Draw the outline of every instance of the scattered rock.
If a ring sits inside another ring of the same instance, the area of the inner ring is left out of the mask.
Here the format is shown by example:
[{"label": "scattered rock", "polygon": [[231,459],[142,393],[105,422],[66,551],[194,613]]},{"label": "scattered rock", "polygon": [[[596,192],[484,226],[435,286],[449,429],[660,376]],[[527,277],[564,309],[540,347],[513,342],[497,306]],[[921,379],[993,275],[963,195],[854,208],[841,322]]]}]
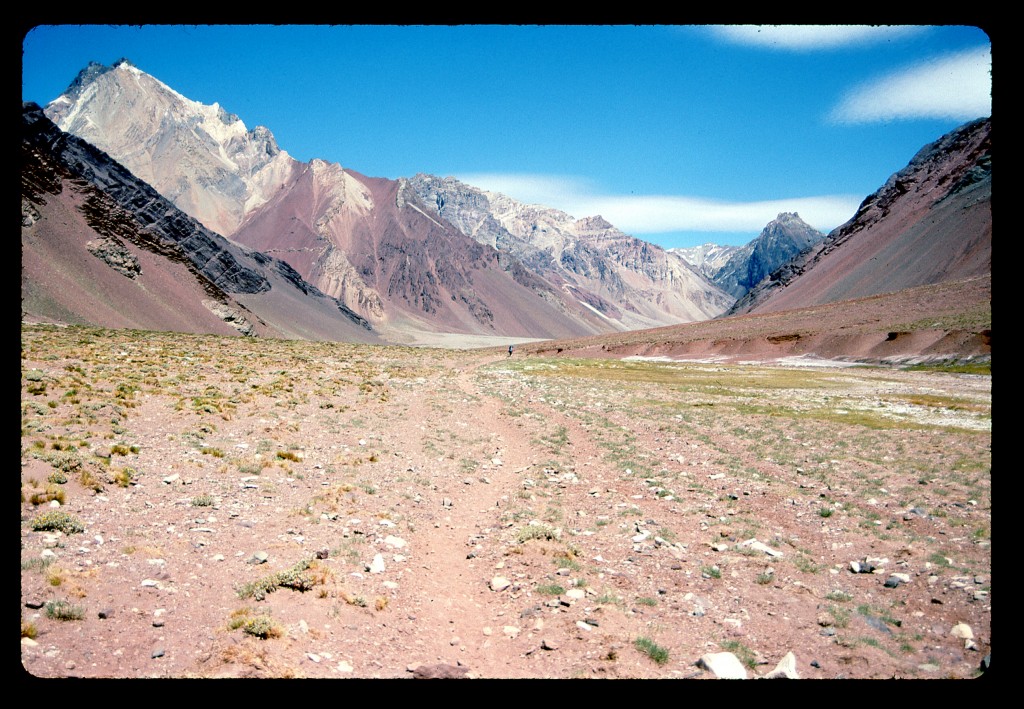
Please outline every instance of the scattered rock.
[{"label": "scattered rock", "polygon": [[469,671],[467,667],[444,664],[436,664],[432,665],[419,665],[413,671],[413,679],[460,679],[465,677]]},{"label": "scattered rock", "polygon": [[866,560],[862,560],[858,561],[851,561],[850,564],[851,571],[854,573],[873,573],[875,566]]},{"label": "scattered rock", "polygon": [[697,661],[696,665],[715,674],[718,679],[747,679],[747,672],[744,666],[732,652],[707,653]]},{"label": "scattered rock", "polygon": [[385,563],[382,555],[378,553],[374,557],[371,563],[365,567],[367,572],[375,574],[385,572]]},{"label": "scattered rock", "polygon": [[796,659],[793,652],[788,652],[773,670],[765,675],[764,678],[769,679],[800,679],[796,667]]},{"label": "scattered rock", "polygon": [[973,640],[974,638],[973,632],[970,626],[964,623],[959,623],[951,629],[950,633],[953,637],[966,640]]}]

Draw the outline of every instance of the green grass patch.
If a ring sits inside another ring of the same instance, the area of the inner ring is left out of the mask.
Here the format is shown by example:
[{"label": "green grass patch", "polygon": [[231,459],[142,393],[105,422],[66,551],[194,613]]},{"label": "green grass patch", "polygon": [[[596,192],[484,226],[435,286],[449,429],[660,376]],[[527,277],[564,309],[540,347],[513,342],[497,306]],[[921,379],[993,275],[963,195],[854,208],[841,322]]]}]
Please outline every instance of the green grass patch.
[{"label": "green grass patch", "polygon": [[737,641],[723,641],[718,644],[726,651],[733,653],[740,661],[743,665],[749,669],[753,669],[756,665],[756,655],[751,649],[741,642]]},{"label": "green grass patch", "polygon": [[634,641],[634,646],[637,650],[646,655],[658,665],[662,665],[668,662],[670,658],[669,651],[656,643],[651,639],[642,635]]}]

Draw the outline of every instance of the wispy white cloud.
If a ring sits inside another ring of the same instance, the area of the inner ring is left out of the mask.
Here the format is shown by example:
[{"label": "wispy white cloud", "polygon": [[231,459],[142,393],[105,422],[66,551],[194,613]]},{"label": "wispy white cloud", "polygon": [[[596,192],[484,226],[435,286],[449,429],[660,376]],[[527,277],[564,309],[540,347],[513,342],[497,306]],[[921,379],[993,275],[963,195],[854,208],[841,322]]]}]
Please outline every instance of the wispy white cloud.
[{"label": "wispy white cloud", "polygon": [[568,175],[509,173],[464,173],[457,176],[460,181],[478,188],[489,191],[499,192],[527,204],[537,204],[560,209],[576,216],[586,216],[574,214],[561,205],[577,203],[595,190],[594,183],[586,178]]},{"label": "wispy white cloud", "polygon": [[736,44],[788,51],[814,51],[869,44],[905,38],[924,31],[926,27],[918,26],[817,25],[733,25],[710,27],[711,33],[724,41]]},{"label": "wispy white cloud", "polygon": [[734,202],[687,196],[661,195],[608,195],[595,190],[591,182],[576,177],[520,174],[460,174],[457,179],[481,189],[498,192],[525,203],[542,205],[561,210],[576,218],[600,215],[625,233],[638,236],[671,232],[750,232],[755,235],[782,212],[796,212],[811,226],[826,232],[852,218],[864,195],[830,195],[746,202]]},{"label": "wispy white cloud", "polygon": [[837,123],[863,123],[905,119],[937,118],[942,119],[969,120],[991,114],[991,47],[981,47],[936,58],[881,77],[852,89],[831,112],[830,119]]}]

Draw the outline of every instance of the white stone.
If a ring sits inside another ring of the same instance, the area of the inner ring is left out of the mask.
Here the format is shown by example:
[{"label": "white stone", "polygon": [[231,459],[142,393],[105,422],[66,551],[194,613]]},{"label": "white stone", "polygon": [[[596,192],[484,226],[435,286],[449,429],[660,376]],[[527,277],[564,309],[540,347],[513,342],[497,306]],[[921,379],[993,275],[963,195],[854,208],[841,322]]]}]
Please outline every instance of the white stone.
[{"label": "white stone", "polygon": [[764,678],[771,679],[779,678],[792,679],[800,679],[796,667],[796,660],[795,655],[789,651],[773,670],[765,675]]},{"label": "white stone", "polygon": [[384,539],[384,543],[391,547],[398,548],[403,548],[407,545],[407,541],[395,536],[389,535]]},{"label": "white stone", "polygon": [[733,653],[727,652],[709,653],[701,657],[697,664],[701,668],[708,670],[715,674],[719,679],[747,679],[747,674],[746,670],[740,661]]},{"label": "white stone", "polygon": [[371,563],[367,568],[367,571],[371,573],[381,573],[385,570],[385,566],[383,556],[380,554],[376,554]]},{"label": "white stone", "polygon": [[960,623],[951,628],[951,635],[954,637],[967,640],[974,638],[972,630],[970,626],[964,623]]}]

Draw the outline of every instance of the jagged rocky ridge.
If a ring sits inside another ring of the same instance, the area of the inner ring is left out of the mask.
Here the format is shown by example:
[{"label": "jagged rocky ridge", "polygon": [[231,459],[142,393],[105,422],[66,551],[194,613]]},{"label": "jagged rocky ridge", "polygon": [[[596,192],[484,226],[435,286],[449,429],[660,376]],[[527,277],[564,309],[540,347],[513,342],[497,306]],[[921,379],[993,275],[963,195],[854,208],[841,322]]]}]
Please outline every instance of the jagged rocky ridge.
[{"label": "jagged rocky ridge", "polygon": [[824,239],[772,273],[733,305],[727,315],[757,312],[769,312],[841,301],[938,283],[991,276],[992,215],[991,210],[991,117],[968,122],[921,149],[909,162],[862,202],[855,215]]},{"label": "jagged rocky ridge", "polygon": [[189,215],[198,219],[208,228],[227,237],[236,230],[247,212],[266,201],[299,164],[284,151],[280,150],[270,131],[260,125],[249,131],[238,117],[216,104],[206,105],[187,99],[122,58],[109,68],[93,62],[80,72],[66,91],[45,108],[46,115],[59,127],[107,152]]},{"label": "jagged rocky ridge", "polygon": [[570,293],[602,315],[632,329],[708,319],[722,313],[732,300],[678,255],[623,233],[600,216],[576,219],[561,211],[537,205],[527,205],[499,193],[480,190],[454,178],[419,174],[406,181],[414,192],[436,213],[479,242],[495,247],[502,255],[522,262],[528,269]]},{"label": "jagged rocky ridge", "polygon": [[[53,287],[39,282],[36,264],[68,276],[71,282],[85,271],[73,253],[81,246],[113,270],[112,284],[121,278],[141,281],[136,299],[151,297],[169,278],[158,273],[150,274],[140,265],[144,257],[159,271],[183,267],[204,297],[203,307],[240,332],[253,335],[259,331],[286,336],[295,332],[289,325],[278,329],[269,311],[269,320],[259,315],[264,305],[282,297],[311,312],[317,325],[305,331],[311,337],[329,338],[332,331],[353,335],[360,340],[375,340],[371,335],[354,335],[354,328],[369,333],[369,322],[311,286],[288,264],[263,254],[247,251],[202,226],[101,150],[61,130],[46,117],[40,107],[30,103],[23,106],[21,155],[23,267],[23,312],[30,316],[55,307]],[[73,225],[46,230],[46,214],[57,209],[57,202],[73,203],[82,220],[84,235],[75,234]],[[71,320],[103,325],[84,314],[92,305],[86,302],[69,303],[66,298],[60,307],[67,310]],[[158,317],[147,323],[147,316],[137,313],[140,328],[157,323]],[[98,290],[113,292],[123,287],[93,283]],[[164,304],[167,310],[185,309],[186,303]],[[300,311],[289,316],[299,323],[305,318]],[[138,303],[123,304],[125,312]],[[53,241],[58,238],[66,240],[58,247]]]},{"label": "jagged rocky ridge", "polygon": [[668,251],[681,257],[685,260],[699,272],[710,279],[724,266],[732,254],[743,247],[708,243],[693,247],[679,247],[669,248]]}]

